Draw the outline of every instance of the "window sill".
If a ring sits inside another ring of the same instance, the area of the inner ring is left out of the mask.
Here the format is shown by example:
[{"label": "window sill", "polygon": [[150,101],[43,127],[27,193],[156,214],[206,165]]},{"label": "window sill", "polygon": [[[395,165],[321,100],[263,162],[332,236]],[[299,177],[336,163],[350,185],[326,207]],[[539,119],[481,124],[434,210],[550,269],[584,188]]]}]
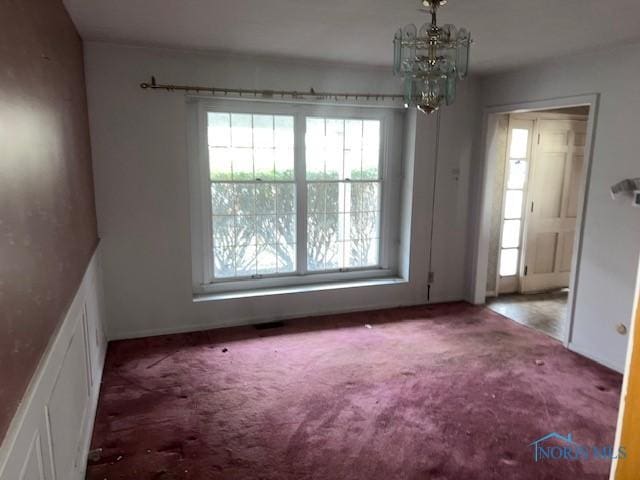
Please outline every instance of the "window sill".
[{"label": "window sill", "polygon": [[304,293],[351,288],[379,286],[394,285],[407,283],[406,279],[395,276],[382,278],[314,284],[246,290],[216,293],[194,294],[193,299],[194,303],[223,300],[241,299],[268,296],[289,294]]}]

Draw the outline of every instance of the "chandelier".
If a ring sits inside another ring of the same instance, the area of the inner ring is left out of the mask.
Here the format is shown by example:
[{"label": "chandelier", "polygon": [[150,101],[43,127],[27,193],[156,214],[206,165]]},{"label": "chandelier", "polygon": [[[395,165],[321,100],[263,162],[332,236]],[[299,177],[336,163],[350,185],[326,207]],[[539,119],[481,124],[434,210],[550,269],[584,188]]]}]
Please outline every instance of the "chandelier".
[{"label": "chandelier", "polygon": [[424,113],[430,114],[438,110],[443,101],[446,105],[451,105],[455,99],[457,80],[467,77],[471,41],[470,34],[465,28],[458,29],[453,25],[438,26],[436,16],[438,8],[446,4],[448,0],[422,0],[422,5],[430,10],[431,22],[423,25],[418,32],[415,25],[411,24],[397,31],[394,37],[394,74],[404,77],[404,95],[405,107],[415,106]]}]

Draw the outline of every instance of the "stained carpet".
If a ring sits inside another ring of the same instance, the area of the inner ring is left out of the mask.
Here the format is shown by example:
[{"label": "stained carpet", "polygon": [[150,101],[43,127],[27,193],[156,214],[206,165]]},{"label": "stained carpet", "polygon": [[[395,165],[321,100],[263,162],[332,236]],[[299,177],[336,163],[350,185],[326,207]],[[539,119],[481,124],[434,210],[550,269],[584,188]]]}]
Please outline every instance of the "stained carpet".
[{"label": "stained carpet", "polygon": [[531,442],[551,432],[572,436],[574,442],[587,446],[612,445],[622,376],[564,349],[560,343],[543,334],[517,324],[488,309],[460,303],[294,320],[279,328],[262,330],[246,327],[114,342],[109,345],[87,476],[90,480],[141,479],[165,480],[188,479],[416,479],[433,480],[532,479],[607,479],[609,460],[535,460]]}]

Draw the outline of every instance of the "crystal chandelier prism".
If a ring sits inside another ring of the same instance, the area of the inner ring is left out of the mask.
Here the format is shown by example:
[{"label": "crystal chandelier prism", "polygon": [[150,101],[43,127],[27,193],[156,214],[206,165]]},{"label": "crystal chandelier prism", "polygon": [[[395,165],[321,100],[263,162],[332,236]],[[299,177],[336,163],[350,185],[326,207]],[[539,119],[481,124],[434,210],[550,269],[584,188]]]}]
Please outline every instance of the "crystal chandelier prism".
[{"label": "crystal chandelier prism", "polygon": [[446,4],[448,0],[422,0],[422,5],[430,10],[431,21],[424,24],[418,32],[416,25],[410,24],[397,31],[394,37],[394,74],[404,76],[404,95],[405,107],[415,106],[424,113],[430,114],[438,110],[443,102],[450,106],[455,100],[457,80],[465,78],[468,72],[469,53],[471,42],[470,33],[464,28],[457,29],[454,25],[437,26],[437,9]]}]

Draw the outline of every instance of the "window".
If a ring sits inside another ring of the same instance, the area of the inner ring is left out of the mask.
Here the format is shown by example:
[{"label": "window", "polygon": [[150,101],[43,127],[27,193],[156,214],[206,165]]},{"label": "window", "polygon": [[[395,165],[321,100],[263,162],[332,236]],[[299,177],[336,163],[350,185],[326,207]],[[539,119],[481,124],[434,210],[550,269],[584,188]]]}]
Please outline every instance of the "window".
[{"label": "window", "polygon": [[381,184],[379,163],[380,155],[380,120],[343,119],[307,117],[305,143],[307,203],[307,270],[316,271],[379,266],[380,229],[379,225]]},{"label": "window", "polygon": [[194,255],[194,284],[200,292],[292,285],[392,275],[390,222],[384,223],[385,209],[392,200],[385,200],[385,139],[390,117],[384,111],[369,108],[349,109],[268,103],[220,102],[212,105],[200,105],[197,113],[201,127],[197,142],[200,160],[191,181],[200,186],[201,221],[197,224],[195,250],[203,254]]},{"label": "window", "polygon": [[208,112],[207,117],[208,160],[211,185],[214,278],[221,279],[294,272],[296,268],[296,200],[294,174],[294,120],[292,116],[278,115],[263,115]]},{"label": "window", "polygon": [[528,172],[531,130],[530,122],[513,120],[510,126],[506,173],[501,246],[499,264],[499,273],[501,277],[517,276],[520,256],[523,206],[527,173]]}]

